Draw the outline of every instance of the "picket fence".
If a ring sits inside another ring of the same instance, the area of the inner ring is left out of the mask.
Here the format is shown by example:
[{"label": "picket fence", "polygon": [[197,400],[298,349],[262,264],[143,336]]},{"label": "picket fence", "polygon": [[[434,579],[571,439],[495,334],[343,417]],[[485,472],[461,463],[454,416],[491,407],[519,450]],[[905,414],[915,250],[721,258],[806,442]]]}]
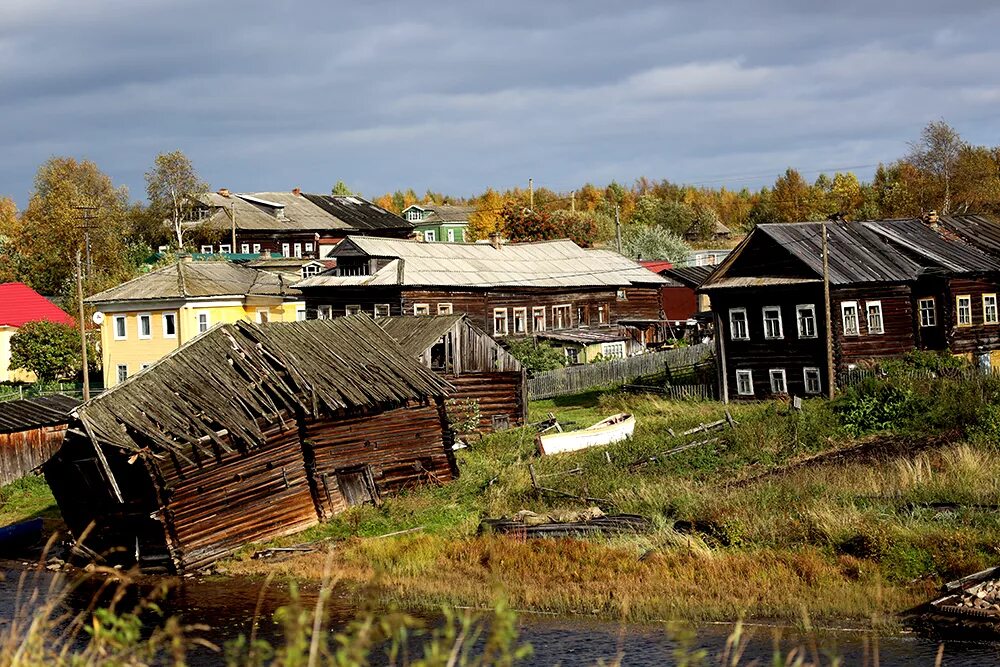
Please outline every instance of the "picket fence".
[{"label": "picket fence", "polygon": [[583,392],[591,389],[622,384],[640,377],[662,373],[668,368],[675,369],[691,367],[712,355],[714,346],[708,342],[692,346],[653,352],[622,359],[568,367],[538,374],[528,380],[528,393],[531,400]]}]

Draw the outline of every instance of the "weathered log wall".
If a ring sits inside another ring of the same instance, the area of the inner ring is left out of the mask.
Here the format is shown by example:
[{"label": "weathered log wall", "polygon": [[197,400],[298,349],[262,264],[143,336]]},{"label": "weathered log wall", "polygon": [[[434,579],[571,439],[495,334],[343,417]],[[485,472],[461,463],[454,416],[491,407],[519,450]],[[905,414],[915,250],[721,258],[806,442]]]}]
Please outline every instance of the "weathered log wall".
[{"label": "weathered log wall", "polygon": [[449,400],[462,401],[472,399],[478,402],[480,411],[479,428],[480,432],[489,432],[493,430],[494,416],[506,417],[510,427],[516,427],[524,424],[527,416],[526,391],[526,379],[523,371],[479,373],[469,373],[458,376],[449,375],[444,377],[457,389],[449,395]]},{"label": "weathered log wall", "polygon": [[0,485],[5,485],[32,473],[48,460],[61,446],[66,429],[65,424],[50,426],[41,426],[27,430],[8,433],[0,433]]}]

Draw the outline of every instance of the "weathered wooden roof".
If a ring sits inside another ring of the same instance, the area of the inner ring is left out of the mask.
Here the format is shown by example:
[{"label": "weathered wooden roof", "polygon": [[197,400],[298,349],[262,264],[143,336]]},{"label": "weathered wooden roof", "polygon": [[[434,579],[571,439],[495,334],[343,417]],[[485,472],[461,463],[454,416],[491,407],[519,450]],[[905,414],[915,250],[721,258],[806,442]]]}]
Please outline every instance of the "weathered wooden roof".
[{"label": "weathered wooden roof", "polygon": [[307,417],[441,396],[451,387],[401,349],[371,318],[362,315],[332,319],[258,325],[245,322],[218,326],[79,408],[77,415],[98,442],[133,450],[152,442],[155,449],[190,458],[196,450],[211,455],[213,447],[230,448],[220,435],[226,432],[237,447],[253,448],[264,444],[260,423],[279,423],[282,413],[302,411]]},{"label": "weathered wooden roof", "polygon": [[207,261],[182,261],[153,271],[85,299],[85,303],[96,304],[140,300],[162,300],[206,297],[241,296],[293,296],[299,293],[277,274],[219,260]]},{"label": "weathered wooden roof", "polygon": [[432,346],[444,335],[453,328],[455,324],[466,318],[462,313],[453,315],[423,316],[399,316],[378,318],[376,321],[389,336],[396,340],[405,353],[410,356],[415,356],[419,355]]},{"label": "weathered wooden roof", "polygon": [[940,216],[938,224],[948,230],[958,235],[968,243],[995,257],[1000,257],[1000,224],[984,216],[978,215],[956,215],[954,216]]},{"label": "weathered wooden roof", "polygon": [[931,265],[943,268],[954,274],[1000,271],[1000,263],[976,247],[954,232],[939,224],[936,229],[919,219],[867,221],[860,224],[893,243],[901,252]]},{"label": "weathered wooden roof", "polygon": [[0,402],[0,433],[8,433],[33,429],[38,427],[64,423],[68,421],[70,413],[80,404],[80,400],[69,396],[59,394],[50,396]]},{"label": "weathered wooden roof", "polygon": [[458,288],[502,286],[528,288],[561,287],[622,287],[637,284],[661,285],[666,281],[634,261],[611,251],[584,249],[569,240],[509,244],[496,248],[489,244],[438,243],[356,236],[345,239],[332,251],[331,257],[345,255],[395,259],[374,274],[365,276],[337,276],[330,272],[309,278],[295,285],[302,288],[323,287],[385,285],[449,287]]}]

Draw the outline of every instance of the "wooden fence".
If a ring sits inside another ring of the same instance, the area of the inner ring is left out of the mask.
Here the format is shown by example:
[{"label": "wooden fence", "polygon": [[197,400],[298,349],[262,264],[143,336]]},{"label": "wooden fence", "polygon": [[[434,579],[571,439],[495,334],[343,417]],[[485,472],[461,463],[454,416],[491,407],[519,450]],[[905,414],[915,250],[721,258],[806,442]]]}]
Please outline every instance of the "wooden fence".
[{"label": "wooden fence", "polygon": [[692,346],[643,354],[623,359],[567,367],[539,374],[528,380],[528,393],[530,399],[538,399],[581,392],[596,388],[622,384],[640,377],[662,373],[669,369],[692,367],[713,353],[714,346],[709,342]]},{"label": "wooden fence", "polygon": [[[82,383],[62,382],[53,382],[44,384],[20,385],[0,385],[0,402],[60,394],[74,397],[82,398]],[[95,396],[103,392],[103,386],[91,383],[90,388],[90,395]]]}]

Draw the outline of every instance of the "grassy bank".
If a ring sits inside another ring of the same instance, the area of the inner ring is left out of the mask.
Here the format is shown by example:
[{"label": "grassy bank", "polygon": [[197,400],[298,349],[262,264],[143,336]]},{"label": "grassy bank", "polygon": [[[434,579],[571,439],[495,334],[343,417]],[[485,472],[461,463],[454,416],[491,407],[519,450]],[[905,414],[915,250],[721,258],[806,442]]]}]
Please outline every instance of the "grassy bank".
[{"label": "grassy bank", "polygon": [[[719,434],[719,441],[634,469],[630,464],[690,440],[668,435],[722,417],[724,406],[709,402],[670,402],[654,396],[597,393],[537,402],[532,407],[532,420],[551,412],[577,428],[619,411],[634,412],[639,423],[633,440],[601,449],[544,458],[537,457],[529,428],[491,436],[458,453],[462,477],[448,486],[412,490],[377,507],[356,507],[330,523],[281,542],[285,544],[332,538],[334,571],[368,595],[405,604],[488,606],[501,590],[515,608],[591,614],[627,619],[770,617],[796,622],[804,611],[814,619],[850,619],[891,627],[898,613],[927,599],[940,583],[995,563],[1000,542],[1000,464],[989,436],[996,386],[952,387],[948,398],[932,399],[946,387],[901,386],[903,398],[879,396],[884,387],[862,388],[834,404],[808,400],[800,413],[779,402],[729,406],[739,426]],[[550,514],[586,506],[571,499],[539,496],[531,486],[527,464],[532,462],[545,484],[576,495],[607,499],[606,510],[646,515],[654,521],[654,533],[637,537],[595,540],[529,540],[476,534],[481,518],[509,515],[521,509]],[[254,546],[222,566],[233,574],[285,573],[318,578],[326,555],[322,551],[278,561],[249,559]],[[382,540],[374,536],[417,527],[423,531]]]}]

